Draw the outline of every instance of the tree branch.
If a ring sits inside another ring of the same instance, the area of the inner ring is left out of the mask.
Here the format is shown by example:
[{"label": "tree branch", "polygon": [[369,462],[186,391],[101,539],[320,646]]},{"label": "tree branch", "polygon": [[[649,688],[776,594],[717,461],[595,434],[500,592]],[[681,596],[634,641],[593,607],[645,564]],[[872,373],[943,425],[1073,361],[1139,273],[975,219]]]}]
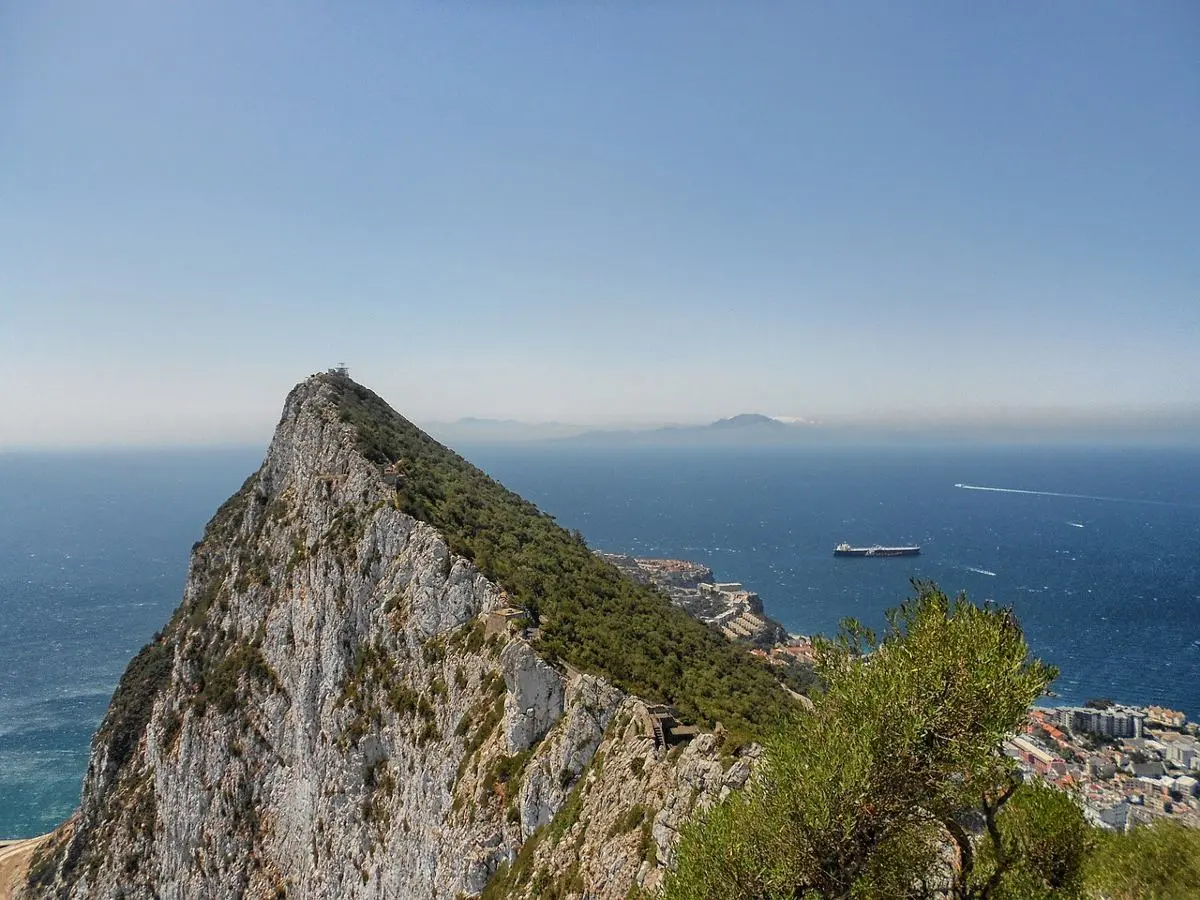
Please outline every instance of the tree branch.
[{"label": "tree branch", "polygon": [[964,900],[969,896],[968,889],[969,879],[974,867],[974,854],[970,838],[963,827],[952,817],[947,817],[942,823],[954,840],[958,848],[959,856],[958,874],[952,889],[955,897]]},{"label": "tree branch", "polygon": [[996,823],[996,814],[1008,801],[1017,789],[1018,784],[1014,782],[1008,785],[994,801],[990,803],[985,796],[983,800],[983,809],[986,828],[994,849],[995,867],[987,881],[980,889],[978,896],[979,900],[987,900],[998,885],[1010,862],[1005,851],[1002,836]]}]

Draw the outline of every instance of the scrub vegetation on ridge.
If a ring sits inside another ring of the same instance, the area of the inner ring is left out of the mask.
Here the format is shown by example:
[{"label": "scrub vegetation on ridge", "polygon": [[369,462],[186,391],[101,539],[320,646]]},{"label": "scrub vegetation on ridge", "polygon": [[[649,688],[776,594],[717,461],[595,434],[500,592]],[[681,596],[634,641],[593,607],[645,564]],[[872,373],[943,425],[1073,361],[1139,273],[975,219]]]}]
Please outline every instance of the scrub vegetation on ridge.
[{"label": "scrub vegetation on ridge", "polygon": [[372,391],[341,375],[321,375],[335,390],[342,421],[356,427],[360,452],[374,463],[398,467],[397,500],[405,512],[439,529],[453,552],[469,559],[540,624],[539,653],[602,676],[621,688],[649,700],[667,701],[677,707],[684,718],[710,727],[719,721],[737,739],[761,736],[774,727],[793,705],[767,667],[670,603],[656,591],[634,583],[591,553],[579,532],[567,532],[553,519],[408,422]]}]

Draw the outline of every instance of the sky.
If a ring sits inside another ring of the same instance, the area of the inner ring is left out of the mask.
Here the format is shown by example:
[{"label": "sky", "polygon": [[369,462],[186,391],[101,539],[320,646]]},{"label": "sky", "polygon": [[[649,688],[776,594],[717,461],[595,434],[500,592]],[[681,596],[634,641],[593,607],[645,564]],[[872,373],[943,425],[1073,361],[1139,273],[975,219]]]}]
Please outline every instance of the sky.
[{"label": "sky", "polygon": [[599,423],[698,421],[750,411],[825,419],[990,418],[1172,414],[1200,409],[1200,4],[1184,2],[928,3],[481,3],[177,2],[14,2],[0,12],[0,447],[265,441],[294,382],[339,362],[416,422],[471,416]]}]

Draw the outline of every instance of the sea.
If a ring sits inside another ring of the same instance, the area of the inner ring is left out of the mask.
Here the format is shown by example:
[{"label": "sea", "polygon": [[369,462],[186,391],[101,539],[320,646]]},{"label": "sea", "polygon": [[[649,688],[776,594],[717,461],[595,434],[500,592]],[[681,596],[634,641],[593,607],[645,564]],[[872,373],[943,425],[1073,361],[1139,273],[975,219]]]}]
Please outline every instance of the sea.
[{"label": "sea", "polygon": [[[1034,654],[1060,667],[1051,702],[1078,702],[1097,697],[1178,708],[1200,719],[1200,449],[1160,448],[917,446],[834,448],[590,448],[561,443],[459,447],[465,456],[606,551],[690,559],[710,566],[719,580],[738,581],[762,596],[767,612],[796,634],[832,633],[846,616],[879,627],[885,610],[909,596],[911,578],[932,579],[946,591],[1014,606]],[[128,659],[165,623],[181,594],[190,547],[217,506],[257,467],[260,449],[36,454],[0,453],[0,839],[38,835],[61,822],[77,804],[91,737]],[[835,559],[832,550],[842,540],[858,545],[919,543],[918,558]]]}]

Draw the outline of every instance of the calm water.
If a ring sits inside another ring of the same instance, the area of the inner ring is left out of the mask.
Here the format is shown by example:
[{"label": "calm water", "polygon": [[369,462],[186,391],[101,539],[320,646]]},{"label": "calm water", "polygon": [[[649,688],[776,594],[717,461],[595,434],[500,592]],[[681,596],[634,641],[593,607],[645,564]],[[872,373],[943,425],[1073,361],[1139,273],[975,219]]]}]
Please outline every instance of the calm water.
[{"label": "calm water", "polygon": [[[882,611],[905,596],[910,576],[934,578],[946,589],[1015,605],[1035,651],[1063,669],[1057,690],[1070,700],[1105,695],[1132,702],[1163,702],[1200,717],[1200,543],[1200,451],[940,450],[591,451],[569,447],[466,447],[466,455],[605,550],[687,557],[710,564],[722,579],[742,581],[762,594],[769,612],[794,631],[830,631],[847,614],[878,625]],[[258,465],[260,451],[0,457],[0,839],[39,833],[59,823],[76,804],[90,739],[126,661],[164,623],[180,597],[190,546],[215,508]],[[835,560],[830,551],[841,539],[857,543],[918,541],[924,549],[917,559]],[[1089,499],[960,490],[955,482],[1117,499]]]}]

